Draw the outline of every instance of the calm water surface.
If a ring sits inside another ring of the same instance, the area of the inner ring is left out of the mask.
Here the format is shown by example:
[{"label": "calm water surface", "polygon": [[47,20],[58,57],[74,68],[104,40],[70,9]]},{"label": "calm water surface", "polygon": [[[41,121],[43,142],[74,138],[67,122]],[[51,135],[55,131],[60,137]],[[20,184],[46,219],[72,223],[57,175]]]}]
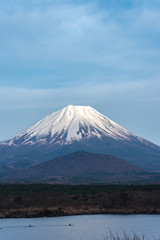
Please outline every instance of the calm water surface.
[{"label": "calm water surface", "polygon": [[[144,234],[146,240],[150,240],[155,238],[160,240],[160,215],[84,215],[80,216],[73,216],[61,217],[47,218],[13,219],[0,219],[0,240],[101,240],[109,231],[110,228],[113,233],[118,233],[122,234],[123,230],[127,233],[132,235],[134,232],[140,235]],[[69,226],[70,223],[73,226]]]}]

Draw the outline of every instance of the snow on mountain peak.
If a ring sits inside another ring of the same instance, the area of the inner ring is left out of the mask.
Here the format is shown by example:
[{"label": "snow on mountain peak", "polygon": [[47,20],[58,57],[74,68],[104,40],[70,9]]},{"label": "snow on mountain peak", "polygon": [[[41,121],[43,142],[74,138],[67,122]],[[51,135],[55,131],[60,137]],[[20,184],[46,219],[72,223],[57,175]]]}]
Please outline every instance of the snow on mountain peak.
[{"label": "snow on mountain peak", "polygon": [[38,142],[41,143],[50,143],[61,144],[61,145],[65,144],[69,144],[75,141],[80,141],[83,139],[87,139],[95,137],[100,139],[106,136],[114,139],[121,140],[130,140],[131,133],[126,130],[115,123],[108,118],[98,112],[90,106],[78,106],[70,105],[62,109],[47,116],[37,123],[26,130],[15,136],[11,139],[7,141],[7,144],[34,144]]}]

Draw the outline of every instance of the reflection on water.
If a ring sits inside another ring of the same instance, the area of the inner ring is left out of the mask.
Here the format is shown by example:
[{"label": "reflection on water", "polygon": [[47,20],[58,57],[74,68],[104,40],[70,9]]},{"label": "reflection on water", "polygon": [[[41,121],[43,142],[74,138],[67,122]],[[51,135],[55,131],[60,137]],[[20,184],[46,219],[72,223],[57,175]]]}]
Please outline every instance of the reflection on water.
[{"label": "reflection on water", "polygon": [[134,232],[140,235],[144,234],[146,240],[157,239],[160,237],[160,215],[85,215],[81,216],[70,216],[64,217],[46,218],[14,219],[0,219],[0,239],[5,240],[44,240],[100,240],[112,230],[113,233],[117,233],[122,234],[124,231],[129,234],[133,235]]}]

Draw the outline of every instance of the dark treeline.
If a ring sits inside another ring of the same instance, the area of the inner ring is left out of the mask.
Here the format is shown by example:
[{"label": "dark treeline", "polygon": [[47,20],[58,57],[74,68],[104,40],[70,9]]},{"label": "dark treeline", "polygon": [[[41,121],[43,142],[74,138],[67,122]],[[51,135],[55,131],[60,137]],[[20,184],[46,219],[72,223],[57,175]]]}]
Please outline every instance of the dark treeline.
[{"label": "dark treeline", "polygon": [[0,184],[0,194],[7,195],[9,194],[14,195],[21,193],[42,192],[44,193],[49,192],[54,192],[71,194],[75,194],[80,193],[78,194],[89,193],[107,192],[122,191],[143,191],[160,190],[160,184],[152,185],[154,184],[146,185],[131,185],[133,184],[125,185],[120,184],[98,185],[67,185],[47,184]]},{"label": "dark treeline", "polygon": [[160,185],[62,185],[40,184],[0,184],[0,217],[16,217],[49,216],[56,216],[76,214],[107,213],[160,213]]}]

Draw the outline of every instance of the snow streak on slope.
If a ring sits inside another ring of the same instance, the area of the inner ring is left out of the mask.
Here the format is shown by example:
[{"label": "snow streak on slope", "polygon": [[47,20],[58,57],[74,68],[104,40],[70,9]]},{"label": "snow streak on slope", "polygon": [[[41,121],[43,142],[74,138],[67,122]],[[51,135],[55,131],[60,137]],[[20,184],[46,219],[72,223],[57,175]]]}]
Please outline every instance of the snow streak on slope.
[{"label": "snow streak on slope", "polygon": [[113,139],[122,141],[125,140],[130,141],[133,137],[140,142],[144,142],[145,140],[132,134],[131,133],[112,121],[108,118],[98,112],[94,109],[88,106],[74,106],[70,105],[62,109],[47,116],[43,119],[25,131],[17,135],[5,142],[5,144],[9,145],[13,145],[17,144],[19,145],[23,144],[48,143],[53,143],[62,145],[65,144],[70,144],[76,141],[80,141],[83,139],[87,139],[95,137],[101,139],[104,137],[108,137]]}]

